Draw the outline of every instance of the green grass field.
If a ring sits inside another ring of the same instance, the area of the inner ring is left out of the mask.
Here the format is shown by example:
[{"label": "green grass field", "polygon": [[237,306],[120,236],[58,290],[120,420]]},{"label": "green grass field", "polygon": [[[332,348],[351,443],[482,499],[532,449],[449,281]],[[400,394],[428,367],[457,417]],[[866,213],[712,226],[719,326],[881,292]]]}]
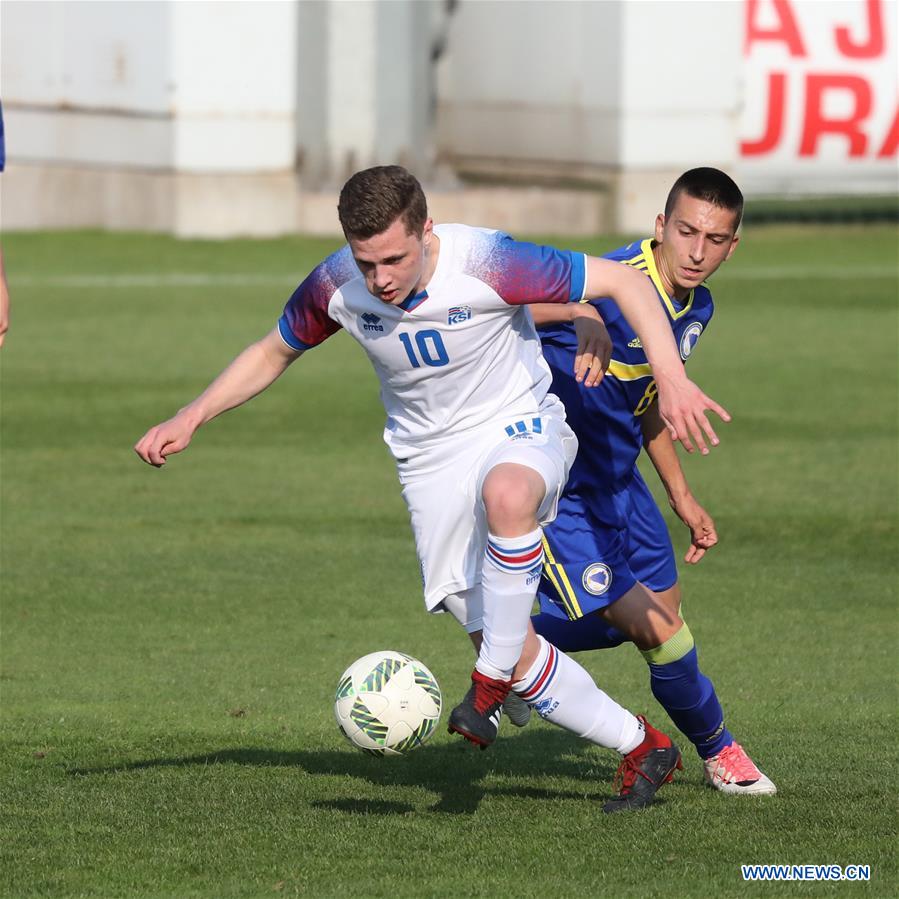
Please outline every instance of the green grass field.
[{"label": "green grass field", "polygon": [[[448,710],[464,693],[472,660],[467,640],[449,618],[424,615],[409,525],[381,432],[377,384],[361,351],[343,334],[307,355],[264,395],[199,432],[190,450],[159,472],[141,464],[130,448],[141,433],[191,399],[245,344],[271,329],[290,291],[334,242],[313,240],[180,242],[152,235],[20,234],[3,238],[14,304],[12,330],[2,352],[2,699],[0,894],[5,897],[467,897],[895,896],[899,890],[896,847],[897,443],[897,238],[893,226],[748,229],[741,248],[715,281],[718,313],[690,365],[694,377],[735,415],[718,451],[686,463],[694,488],[718,522],[722,543],[697,568],[683,571],[686,616],[734,732],[781,790],[769,799],[728,798],[705,788],[696,755],[685,751],[686,769],[654,808],[635,815],[602,816],[617,760],[540,721],[517,733],[507,727],[490,752],[471,751],[442,727],[428,746],[402,759],[370,758],[350,748],[338,734],[331,710],[337,677],[354,658],[379,648],[397,648],[420,657],[438,675]],[[578,657],[618,701],[671,727],[649,692],[644,663],[632,647]],[[871,865],[869,883],[743,883],[740,863]],[[606,237],[573,245],[599,252],[619,244]]]}]

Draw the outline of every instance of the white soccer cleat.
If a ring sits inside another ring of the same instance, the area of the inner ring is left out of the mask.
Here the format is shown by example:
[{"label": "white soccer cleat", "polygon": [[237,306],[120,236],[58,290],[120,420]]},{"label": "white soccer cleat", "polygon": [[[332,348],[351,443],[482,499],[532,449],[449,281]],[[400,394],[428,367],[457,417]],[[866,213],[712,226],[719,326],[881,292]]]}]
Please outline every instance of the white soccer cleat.
[{"label": "white soccer cleat", "polygon": [[724,793],[735,795],[772,795],[778,792],[773,782],[757,768],[741,746],[735,741],[714,756],[704,761],[705,780],[708,785]]},{"label": "white soccer cleat", "polygon": [[529,723],[531,715],[531,708],[516,694],[510,691],[503,704],[503,712],[510,722],[515,726],[520,728],[524,727]]}]

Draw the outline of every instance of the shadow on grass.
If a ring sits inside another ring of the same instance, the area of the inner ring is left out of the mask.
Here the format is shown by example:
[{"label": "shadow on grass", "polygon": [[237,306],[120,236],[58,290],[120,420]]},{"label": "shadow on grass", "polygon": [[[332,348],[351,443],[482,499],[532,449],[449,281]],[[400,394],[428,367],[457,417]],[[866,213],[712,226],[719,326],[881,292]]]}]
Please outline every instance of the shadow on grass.
[{"label": "shadow on grass", "polygon": [[309,804],[314,808],[327,809],[357,815],[378,815],[382,816],[399,815],[404,815],[415,812],[415,808],[411,804],[396,802],[359,799],[345,799],[341,800],[328,800],[314,801]]},{"label": "shadow on grass", "polygon": [[[372,757],[350,749],[282,751],[259,748],[226,748],[188,756],[152,758],[101,767],[72,768],[66,772],[71,776],[107,775],[170,767],[241,765],[256,767],[295,767],[311,775],[355,777],[375,785],[425,788],[441,797],[429,810],[451,814],[474,814],[484,796],[513,796],[540,800],[601,799],[611,796],[611,780],[617,760],[612,752],[604,753],[564,732],[535,727],[510,739],[502,740],[485,753],[460,742],[431,744],[400,758]],[[402,815],[415,810],[408,803],[349,799],[313,802],[314,806],[357,814]],[[498,776],[512,778],[563,777],[583,783],[583,790],[548,789],[516,783],[484,785],[485,778]]]}]

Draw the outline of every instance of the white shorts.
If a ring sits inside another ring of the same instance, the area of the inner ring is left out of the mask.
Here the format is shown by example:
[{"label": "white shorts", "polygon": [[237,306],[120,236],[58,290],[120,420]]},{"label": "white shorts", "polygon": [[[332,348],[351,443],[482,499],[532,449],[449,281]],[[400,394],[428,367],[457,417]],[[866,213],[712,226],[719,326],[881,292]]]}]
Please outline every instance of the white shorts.
[{"label": "white shorts", "polygon": [[443,611],[441,604],[446,596],[479,585],[487,537],[486,513],[481,498],[482,485],[489,471],[498,464],[512,462],[532,468],[542,476],[546,485],[546,494],[537,514],[540,525],[555,519],[557,503],[577,451],[577,438],[551,402],[543,412],[500,422],[442,445],[437,451],[429,451],[426,462],[417,465],[414,457],[398,464],[398,471],[409,512],[422,575],[425,604],[428,611]]}]

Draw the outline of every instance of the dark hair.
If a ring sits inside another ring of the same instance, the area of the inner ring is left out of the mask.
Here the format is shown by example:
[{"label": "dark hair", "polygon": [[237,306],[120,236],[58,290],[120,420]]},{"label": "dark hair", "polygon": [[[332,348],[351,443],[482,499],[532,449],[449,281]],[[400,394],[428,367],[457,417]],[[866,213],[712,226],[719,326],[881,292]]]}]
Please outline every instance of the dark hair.
[{"label": "dark hair", "polygon": [[726,174],[718,169],[707,167],[702,167],[689,170],[680,176],[671,189],[665,205],[665,215],[666,219],[670,216],[681,193],[699,199],[735,213],[734,231],[738,228],[742,218],[744,198],[736,183]]},{"label": "dark hair", "polygon": [[400,165],[372,167],[356,173],[346,182],[341,191],[338,204],[339,219],[346,237],[368,238],[386,231],[398,218],[402,218],[407,234],[421,235],[428,216],[426,199],[420,184],[414,176]]}]

